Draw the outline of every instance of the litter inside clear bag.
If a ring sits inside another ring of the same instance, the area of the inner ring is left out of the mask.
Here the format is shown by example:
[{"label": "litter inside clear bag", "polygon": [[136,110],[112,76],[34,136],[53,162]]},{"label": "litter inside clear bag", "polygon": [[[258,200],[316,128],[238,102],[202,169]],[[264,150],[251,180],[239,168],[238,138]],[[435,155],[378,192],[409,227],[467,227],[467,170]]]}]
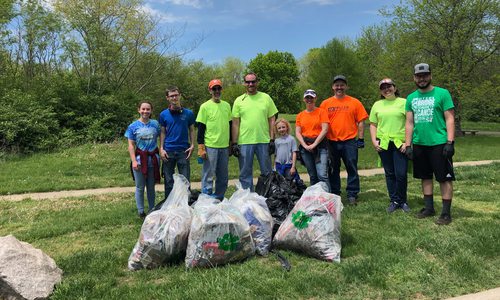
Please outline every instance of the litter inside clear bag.
[{"label": "litter inside clear bag", "polygon": [[213,267],[243,260],[255,254],[255,247],[250,232],[250,228],[247,221],[237,208],[225,200],[220,203],[215,203],[208,195],[201,194],[194,206],[194,210],[188,242],[185,264],[187,268],[202,267]]},{"label": "litter inside clear bag", "polygon": [[266,198],[261,196],[254,192],[252,192],[248,189],[243,189],[240,184],[236,184],[237,189],[229,199],[230,203],[239,209],[249,224],[252,237],[256,248],[257,254],[262,255],[267,255],[270,250],[272,238],[273,218],[266,203]]},{"label": "litter inside clear bag", "polygon": [[296,251],[322,260],[340,262],[341,246],[341,213],[343,206],[340,197],[327,192],[328,189],[325,183],[320,182],[306,189],[306,190],[280,227],[274,237],[273,246],[279,249]]},{"label": "litter inside clear bag", "polygon": [[157,268],[166,264],[182,261],[185,255],[192,216],[192,209],[188,204],[190,194],[189,189],[189,183],[185,177],[174,173],[174,185],[172,191],[165,202],[159,210],[154,211],[147,215],[141,228],[138,241],[134,247],[128,261],[128,268],[131,270],[138,270],[144,268],[150,269]]}]

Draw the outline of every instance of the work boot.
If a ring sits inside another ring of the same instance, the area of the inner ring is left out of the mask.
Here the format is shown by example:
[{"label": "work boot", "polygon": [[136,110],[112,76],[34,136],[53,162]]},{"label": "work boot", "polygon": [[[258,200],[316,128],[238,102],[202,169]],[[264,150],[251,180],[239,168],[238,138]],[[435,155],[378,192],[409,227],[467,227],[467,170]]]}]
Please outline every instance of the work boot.
[{"label": "work boot", "polygon": [[426,208],[422,208],[419,213],[417,213],[416,217],[419,219],[421,219],[433,216],[435,215],[435,210],[432,209],[432,210]]},{"label": "work boot", "polygon": [[450,224],[452,220],[450,215],[448,214],[441,214],[439,218],[437,219],[435,223],[438,225],[446,225]]}]

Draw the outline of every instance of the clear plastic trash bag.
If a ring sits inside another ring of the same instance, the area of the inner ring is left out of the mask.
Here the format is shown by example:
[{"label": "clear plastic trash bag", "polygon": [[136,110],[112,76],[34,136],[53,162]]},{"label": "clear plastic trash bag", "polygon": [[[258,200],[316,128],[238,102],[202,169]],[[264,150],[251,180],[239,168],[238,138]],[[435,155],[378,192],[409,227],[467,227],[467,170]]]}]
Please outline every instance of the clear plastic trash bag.
[{"label": "clear plastic trash bag", "polygon": [[327,186],[324,182],[320,182],[306,189],[304,193],[280,227],[274,237],[273,246],[279,249],[297,251],[322,260],[340,262],[341,246],[341,213],[343,206],[340,197],[327,192]]},{"label": "clear plastic trash bag", "polygon": [[246,220],[237,208],[229,203],[226,199],[220,203],[207,195],[201,194],[194,205],[194,210],[188,242],[185,264],[187,268],[202,267],[213,267],[243,260],[255,254],[255,247],[250,232],[250,228]]},{"label": "clear plastic trash bag", "polygon": [[270,250],[272,238],[273,222],[273,218],[266,203],[266,198],[248,190],[250,189],[243,189],[239,183],[236,185],[237,189],[229,199],[230,203],[239,209],[249,224],[252,237],[256,248],[257,254],[262,255],[267,255]]},{"label": "clear plastic trash bag", "polygon": [[128,260],[128,268],[131,270],[138,270],[144,268],[150,269],[159,267],[168,263],[181,262],[185,255],[190,227],[192,218],[192,209],[188,204],[190,194],[189,189],[189,181],[182,175],[174,174],[174,185],[171,192],[159,210],[154,211],[147,215],[141,228],[139,238]]}]

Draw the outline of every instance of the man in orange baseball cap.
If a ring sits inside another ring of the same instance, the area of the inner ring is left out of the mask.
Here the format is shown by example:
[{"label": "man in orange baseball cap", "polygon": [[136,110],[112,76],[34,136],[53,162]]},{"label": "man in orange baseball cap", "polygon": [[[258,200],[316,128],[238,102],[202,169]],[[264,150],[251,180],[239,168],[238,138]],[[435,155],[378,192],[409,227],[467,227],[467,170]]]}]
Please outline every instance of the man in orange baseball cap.
[{"label": "man in orange baseball cap", "polygon": [[[222,200],[227,189],[228,183],[228,171],[229,149],[231,121],[231,106],[225,101],[221,100],[222,86],[221,80],[217,79],[212,79],[208,85],[208,90],[212,97],[201,105],[196,120],[198,127],[197,141],[198,143],[198,156],[203,160],[202,177],[202,193],[213,196],[218,199]],[[215,177],[215,191],[213,188],[214,182]]]}]

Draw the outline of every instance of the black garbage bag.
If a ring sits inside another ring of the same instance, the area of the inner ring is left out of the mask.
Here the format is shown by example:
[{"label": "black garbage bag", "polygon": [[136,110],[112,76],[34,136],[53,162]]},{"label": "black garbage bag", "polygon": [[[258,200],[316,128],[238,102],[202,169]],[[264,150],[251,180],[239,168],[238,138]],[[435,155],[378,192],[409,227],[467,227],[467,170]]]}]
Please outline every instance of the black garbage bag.
[{"label": "black garbage bag", "polygon": [[268,206],[274,221],[273,232],[273,236],[277,231],[282,222],[284,221],[289,213],[293,208],[295,204],[300,198],[305,190],[305,186],[303,183],[297,182],[290,178],[286,178],[278,173],[273,171],[268,176],[261,175],[258,180],[255,190],[256,193],[266,198],[267,198],[266,203]]}]

